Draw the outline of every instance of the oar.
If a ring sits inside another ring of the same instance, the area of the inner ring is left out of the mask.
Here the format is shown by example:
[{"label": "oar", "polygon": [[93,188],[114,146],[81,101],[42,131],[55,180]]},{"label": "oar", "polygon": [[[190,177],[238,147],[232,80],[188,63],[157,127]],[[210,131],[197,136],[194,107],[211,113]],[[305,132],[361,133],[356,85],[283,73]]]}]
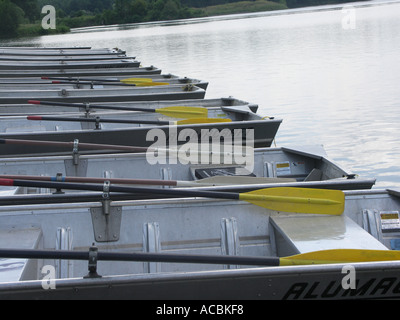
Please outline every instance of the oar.
[{"label": "oar", "polygon": [[[178,153],[180,155],[181,150],[173,147],[164,148],[146,147],[133,146],[119,145],[101,144],[78,142],[49,141],[37,140],[11,139],[0,139],[0,144],[17,145],[42,146],[52,147],[67,148],[75,148],[93,150],[112,150],[124,152],[138,153],[139,152],[164,152],[165,154],[168,152]],[[195,154],[206,154],[211,156],[215,155],[226,156],[233,156],[236,154],[233,152],[229,152],[221,151],[223,152],[205,151],[199,151],[191,150]],[[246,147],[249,152],[253,152],[255,151]],[[183,153],[186,155],[186,151],[184,149]],[[238,154],[242,155],[241,153]]]},{"label": "oar", "polygon": [[65,81],[56,80],[52,81],[52,84],[78,84],[99,85],[105,85],[132,86],[138,86],[142,87],[155,86],[160,86],[169,85],[169,83],[165,82],[152,82],[146,81],[140,82],[136,81],[132,82],[114,83],[108,82],[103,82],[95,81],[97,82],[83,81]]},{"label": "oar", "polygon": [[195,118],[208,118],[208,109],[203,107],[176,106],[166,107],[162,108],[154,109],[135,107],[123,107],[103,105],[78,104],[76,103],[55,102],[32,100],[28,100],[28,103],[33,104],[39,105],[56,106],[62,106],[76,108],[84,108],[88,107],[92,108],[114,110],[135,111],[155,113],[159,113],[165,115],[176,118],[182,118],[186,119]]},{"label": "oar", "polygon": [[114,184],[132,184],[162,186],[186,187],[188,186],[192,187],[197,186],[218,186],[246,184],[270,184],[279,182],[284,183],[293,182],[293,179],[281,178],[266,178],[262,177],[258,178],[254,177],[232,176],[215,176],[197,180],[183,181],[185,180],[170,180],[148,179],[118,178],[79,177],[73,176],[63,176],[60,174],[56,176],[23,175],[9,174],[0,174],[0,179],[17,179],[26,180],[47,181],[51,181],[87,183],[103,183],[107,181]]},{"label": "oar", "polygon": [[[277,211],[300,213],[309,213],[320,214],[341,215],[344,210],[344,193],[339,190],[329,190],[287,187],[262,189],[244,193],[222,192],[191,190],[164,189],[117,186],[109,186],[109,192],[152,194],[182,197],[201,197],[245,201],[261,207]],[[104,186],[97,184],[80,184],[57,182],[50,182],[10,179],[0,179],[0,185],[9,186],[18,186],[44,188],[65,189],[95,191],[103,191]]]},{"label": "oar", "polygon": [[149,78],[128,78],[119,80],[117,79],[103,79],[85,78],[81,78],[51,77],[41,77],[41,79],[46,80],[52,80],[73,81],[90,81],[101,82],[126,83],[147,82],[153,82],[153,79]]},{"label": "oar", "polygon": [[[332,249],[326,250],[316,251],[279,258],[279,257],[232,256],[214,255],[205,255],[183,254],[135,252],[133,253],[101,251],[97,251],[96,256],[98,261],[162,262],[163,263],[189,263],[210,264],[233,265],[272,266],[288,266],[301,265],[324,264],[335,264],[384,261],[400,261],[400,252],[392,250],[345,249]],[[89,260],[89,251],[51,250],[21,249],[0,249],[0,258],[27,259],[52,259],[75,260]]]},{"label": "oar", "polygon": [[140,152],[145,152],[153,148],[143,147],[129,146],[119,145],[99,144],[79,142],[73,142],[53,141],[35,140],[13,139],[0,139],[0,144],[14,145],[37,146],[44,146],[53,147],[68,148],[79,147],[79,149],[98,150],[112,150],[128,152],[133,152],[131,153]]},{"label": "oar", "polygon": [[113,184],[145,185],[160,186],[186,187],[201,186],[213,186],[218,184],[218,180],[213,179],[209,183],[207,177],[206,179],[191,181],[169,180],[145,179],[117,178],[109,178],[87,177],[63,176],[61,175],[53,176],[21,175],[3,174],[5,175],[0,175],[0,179],[17,179],[24,180],[45,181],[62,182],[85,183],[103,183],[107,181]]},{"label": "oar", "polygon": [[93,122],[98,124],[101,123],[110,123],[133,124],[143,124],[166,125],[176,125],[199,124],[218,123],[222,123],[231,122],[231,119],[215,118],[194,118],[175,121],[168,121],[146,120],[140,120],[118,119],[106,119],[98,117],[94,118],[78,118],[66,117],[44,116],[27,116],[27,120],[42,121],[54,121],[77,122]]}]

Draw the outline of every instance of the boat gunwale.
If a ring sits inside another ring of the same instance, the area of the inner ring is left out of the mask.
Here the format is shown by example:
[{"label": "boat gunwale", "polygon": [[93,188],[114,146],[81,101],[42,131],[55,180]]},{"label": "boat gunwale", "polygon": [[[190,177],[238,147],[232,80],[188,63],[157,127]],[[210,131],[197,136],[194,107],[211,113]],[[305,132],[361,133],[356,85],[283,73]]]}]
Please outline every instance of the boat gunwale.
[{"label": "boat gunwale", "polygon": [[[126,286],[130,284],[140,285],[156,283],[160,285],[164,285],[171,282],[175,283],[180,282],[184,283],[191,282],[211,281],[214,280],[222,281],[230,279],[236,281],[248,278],[280,277],[295,276],[299,278],[306,276],[312,276],[316,274],[332,273],[342,275],[343,267],[350,263],[345,263],[305,265],[260,267],[256,267],[236,269],[214,270],[183,272],[165,272],[141,274],[107,275],[97,278],[96,277],[90,278],[78,277],[62,279],[53,279],[57,289],[72,289],[77,293],[81,287],[84,289],[88,286],[92,291],[97,286],[104,289],[104,287],[113,288],[120,286]],[[400,272],[400,261],[377,261],[375,262],[357,262],[351,264],[359,273],[376,272]],[[38,290],[42,292],[49,292],[51,297],[52,290],[43,290],[43,280],[31,280],[25,281],[4,282],[0,283],[0,296],[2,291],[9,292],[24,290],[29,291]],[[66,293],[70,295],[74,293]]]}]

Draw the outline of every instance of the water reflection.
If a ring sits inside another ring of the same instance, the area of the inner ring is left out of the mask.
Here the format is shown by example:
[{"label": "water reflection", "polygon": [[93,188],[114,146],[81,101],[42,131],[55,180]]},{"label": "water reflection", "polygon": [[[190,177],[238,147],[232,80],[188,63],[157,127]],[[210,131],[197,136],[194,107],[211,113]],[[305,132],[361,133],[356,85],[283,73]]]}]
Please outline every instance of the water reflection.
[{"label": "water reflection", "polygon": [[400,134],[400,94],[398,88],[400,81],[400,19],[400,4],[361,7],[356,9],[356,29],[342,29],[343,14],[338,5],[335,10],[302,12],[294,10],[297,14],[268,13],[239,17],[242,19],[210,19],[206,21],[188,21],[184,23],[154,24],[130,26],[125,30],[115,28],[110,31],[104,31],[41,37],[16,43],[49,46],[68,46],[121,47],[142,62],[143,66],[154,65],[169,73],[207,80],[210,82],[206,98],[231,96],[259,104],[261,114],[285,119],[276,138],[277,145],[300,144],[323,144],[329,154],[335,161],[356,172],[368,177],[377,177],[377,187],[400,187],[400,172],[399,168],[400,150],[399,138]]}]

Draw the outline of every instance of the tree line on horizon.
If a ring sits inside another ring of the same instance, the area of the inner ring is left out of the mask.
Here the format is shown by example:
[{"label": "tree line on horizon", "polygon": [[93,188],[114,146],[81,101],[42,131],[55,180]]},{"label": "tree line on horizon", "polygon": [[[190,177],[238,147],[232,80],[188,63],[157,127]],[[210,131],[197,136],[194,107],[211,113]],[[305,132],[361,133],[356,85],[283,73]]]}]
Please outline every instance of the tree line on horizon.
[{"label": "tree line on horizon", "polygon": [[[191,18],[201,16],[205,13],[201,9],[210,6],[211,6],[243,1],[244,0],[0,0],[0,37],[12,37],[18,34],[21,25],[32,25],[36,24],[36,32],[46,34],[46,31],[39,27],[42,17],[44,16],[41,12],[42,7],[46,5],[52,5],[56,8],[57,14],[57,26],[66,28],[65,29],[88,26],[130,23],[166,20]],[[289,8],[302,7],[311,5],[315,5],[347,2],[351,0],[270,0],[274,2],[283,3]]]}]

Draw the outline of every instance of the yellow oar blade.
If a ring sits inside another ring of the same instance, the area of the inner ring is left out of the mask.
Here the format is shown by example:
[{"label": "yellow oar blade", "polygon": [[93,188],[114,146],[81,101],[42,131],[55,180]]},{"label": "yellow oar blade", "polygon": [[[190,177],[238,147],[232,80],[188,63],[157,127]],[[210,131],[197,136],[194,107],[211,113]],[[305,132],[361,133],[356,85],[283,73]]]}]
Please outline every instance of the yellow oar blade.
[{"label": "yellow oar blade", "polygon": [[266,208],[277,211],[300,213],[320,214],[339,215],[343,214],[345,201],[343,192],[339,190],[331,190],[317,189],[301,188],[284,187],[278,188],[262,189],[240,194],[239,199]]},{"label": "yellow oar blade", "polygon": [[187,119],[176,121],[177,126],[178,125],[193,124],[198,124],[217,123],[221,123],[232,122],[232,120],[230,119],[211,118],[195,118],[193,119]]},{"label": "yellow oar blade", "polygon": [[173,107],[168,107],[157,109],[156,108],[156,112],[170,117],[187,119],[191,119],[208,118],[208,109],[203,107],[197,107],[175,106],[171,106]]},{"label": "yellow oar blade", "polygon": [[374,262],[379,261],[396,261],[400,260],[400,251],[394,250],[381,250],[347,249],[333,249],[329,250],[325,250],[312,252],[290,256],[288,257],[280,258],[280,266],[297,265],[325,264],[340,263]]},{"label": "yellow oar blade", "polygon": [[162,86],[169,85],[169,83],[165,82],[140,82],[135,81],[131,82],[123,82],[126,84],[135,84],[133,85],[143,87],[148,86]]},{"label": "yellow oar blade", "polygon": [[127,79],[123,79],[119,81],[123,83],[127,83],[132,82],[130,83],[139,82],[152,82],[154,81],[150,78],[125,78]]}]

